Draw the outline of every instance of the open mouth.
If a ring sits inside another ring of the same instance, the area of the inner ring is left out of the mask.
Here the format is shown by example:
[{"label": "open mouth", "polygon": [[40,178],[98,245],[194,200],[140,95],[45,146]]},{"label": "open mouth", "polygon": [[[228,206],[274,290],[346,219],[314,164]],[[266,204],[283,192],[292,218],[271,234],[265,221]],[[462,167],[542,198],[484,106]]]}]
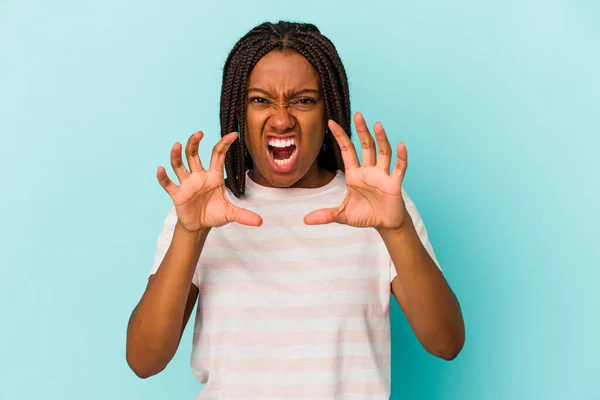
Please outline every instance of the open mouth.
[{"label": "open mouth", "polygon": [[280,172],[288,172],[293,166],[297,157],[297,150],[296,141],[294,137],[282,139],[276,138],[270,138],[268,144],[268,150],[270,157],[271,164],[274,168],[276,170]]}]

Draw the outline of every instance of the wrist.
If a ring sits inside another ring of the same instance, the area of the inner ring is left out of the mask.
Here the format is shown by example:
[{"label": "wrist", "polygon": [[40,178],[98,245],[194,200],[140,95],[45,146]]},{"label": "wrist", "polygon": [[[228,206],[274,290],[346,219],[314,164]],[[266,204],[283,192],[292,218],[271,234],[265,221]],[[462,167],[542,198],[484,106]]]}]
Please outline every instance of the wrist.
[{"label": "wrist", "polygon": [[403,222],[399,225],[395,227],[379,227],[375,228],[378,233],[385,239],[386,237],[404,235],[411,232],[416,231],[411,217],[407,214]]},{"label": "wrist", "polygon": [[179,220],[177,222],[175,228],[178,231],[184,236],[190,239],[198,241],[204,240],[207,236],[210,231],[211,227],[203,228],[196,230],[190,230],[184,227]]}]

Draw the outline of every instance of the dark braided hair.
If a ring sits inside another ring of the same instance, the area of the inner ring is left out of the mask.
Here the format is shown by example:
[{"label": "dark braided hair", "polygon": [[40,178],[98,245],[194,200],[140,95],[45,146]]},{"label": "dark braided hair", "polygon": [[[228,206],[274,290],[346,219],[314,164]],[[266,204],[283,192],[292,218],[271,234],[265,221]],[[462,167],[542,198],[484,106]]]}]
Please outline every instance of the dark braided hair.
[{"label": "dark braided hair", "polygon": [[[350,106],[348,82],[345,70],[335,46],[328,38],[321,34],[317,27],[311,24],[280,21],[275,24],[266,22],[252,29],[236,43],[228,56],[224,67],[220,106],[221,137],[232,131],[238,131],[238,137],[226,154],[225,167],[227,174],[226,185],[237,198],[245,193],[245,177],[246,171],[253,168],[253,162],[244,142],[247,80],[253,68],[260,59],[271,51],[293,51],[305,57],[316,70],[320,78],[321,90],[324,98],[326,118],[334,120],[350,135]],[[322,168],[334,172],[339,169],[345,170],[339,146],[327,127],[325,134],[323,146],[318,156],[317,162]]]}]

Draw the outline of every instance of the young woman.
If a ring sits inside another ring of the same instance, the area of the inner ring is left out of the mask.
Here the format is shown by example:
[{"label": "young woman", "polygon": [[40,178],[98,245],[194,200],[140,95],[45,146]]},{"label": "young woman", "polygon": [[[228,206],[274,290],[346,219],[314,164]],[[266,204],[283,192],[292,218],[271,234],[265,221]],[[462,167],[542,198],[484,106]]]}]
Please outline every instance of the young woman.
[{"label": "young woman", "polygon": [[180,185],[170,180],[164,168],[158,168],[157,179],[175,203],[164,223],[147,289],[132,314],[127,335],[127,362],[139,377],[149,377],[164,369],[175,353],[194,306],[197,302],[191,367],[198,380],[205,385],[198,399],[388,399],[390,394],[390,294],[395,297],[423,347],[432,354],[450,361],[460,352],[464,342],[464,326],[459,304],[440,270],[418,210],[401,186],[407,165],[407,152],[402,142],[397,148],[397,157],[392,169],[391,147],[381,123],[373,126],[374,140],[361,114],[353,115],[362,148],[362,165],[350,139],[350,106],[347,76],[335,47],[314,25],[283,22],[261,24],[242,37],[231,51],[224,68],[220,113],[222,139],[215,146],[207,169],[201,162],[197,152],[203,133],[198,131],[188,139],[185,149],[188,168],[182,162],[182,146],[177,142],[171,151],[171,164]]}]

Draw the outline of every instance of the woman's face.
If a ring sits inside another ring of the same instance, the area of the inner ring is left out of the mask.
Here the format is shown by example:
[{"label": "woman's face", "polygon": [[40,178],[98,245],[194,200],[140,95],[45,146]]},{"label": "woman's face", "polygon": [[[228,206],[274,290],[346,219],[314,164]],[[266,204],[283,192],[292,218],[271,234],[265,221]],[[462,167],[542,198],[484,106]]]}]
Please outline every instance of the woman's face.
[{"label": "woman's face", "polygon": [[326,126],[324,101],[321,94],[319,75],[312,65],[302,56],[294,52],[273,51],[264,56],[251,71],[248,81],[245,134],[245,144],[253,160],[254,169],[249,175],[254,181],[264,186],[277,187],[322,187],[333,174],[320,168],[317,163],[317,157],[322,146]]}]

